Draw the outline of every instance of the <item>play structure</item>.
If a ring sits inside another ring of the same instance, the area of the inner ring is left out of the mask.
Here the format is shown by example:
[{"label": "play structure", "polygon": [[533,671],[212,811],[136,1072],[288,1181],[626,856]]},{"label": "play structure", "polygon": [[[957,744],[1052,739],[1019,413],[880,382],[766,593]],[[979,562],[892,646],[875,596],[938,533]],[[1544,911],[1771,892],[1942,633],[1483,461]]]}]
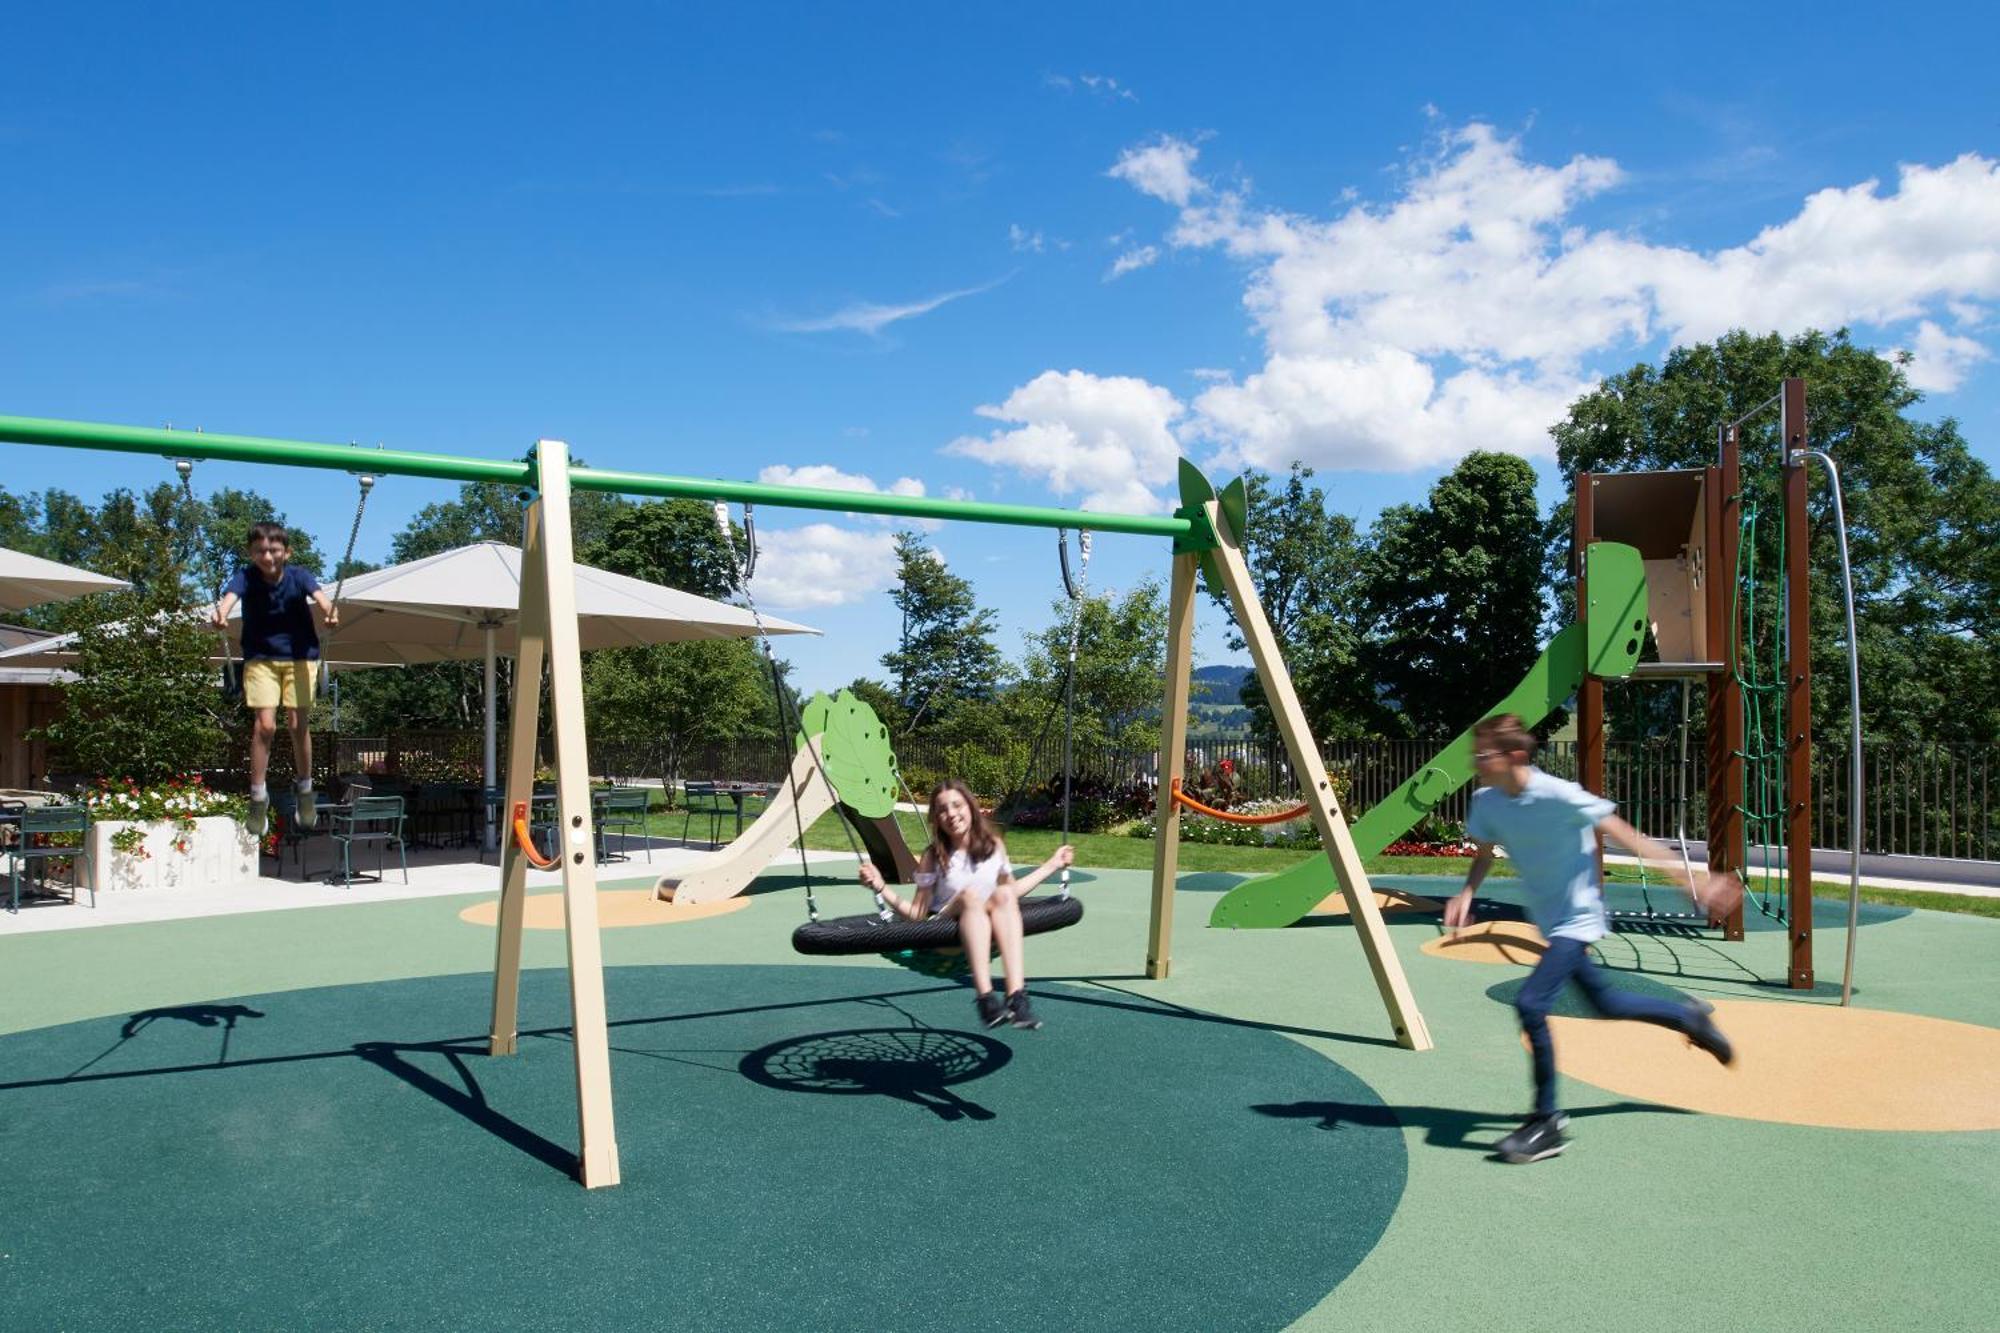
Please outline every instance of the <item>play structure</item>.
[{"label": "play structure", "polygon": [[[579,1129],[578,1176],[586,1187],[614,1186],[619,1179],[593,845],[570,498],[575,490],[894,516],[1147,536],[1171,541],[1169,623],[1146,974],[1156,978],[1168,975],[1180,808],[1173,796],[1183,776],[1196,578],[1226,593],[1254,660],[1326,854],[1331,879],[1344,897],[1395,1040],[1409,1050],[1433,1046],[1393,946],[1343,813],[1257,595],[1242,549],[1245,497],[1241,479],[1219,492],[1185,459],[1180,465],[1180,505],[1171,516],[1113,514],[614,471],[572,465],[562,441],[541,440],[524,460],[492,459],[0,415],[0,441],[190,459],[213,459],[507,486],[526,492],[517,662],[504,800],[510,810],[531,800],[545,668],[553,723],[557,801],[555,845],[544,854],[522,836],[507,839],[502,860],[489,1053],[508,1056],[517,1050],[526,870],[531,856],[562,866]],[[801,750],[817,765],[813,746]]]},{"label": "play structure", "polygon": [[[1706,468],[1629,474],[1578,474],[1575,481],[1576,620],[1552,639],[1522,683],[1482,714],[1518,713],[1531,727],[1574,702],[1578,742],[1578,782],[1594,791],[1606,791],[1606,688],[1624,681],[1683,681],[1682,746],[1696,721],[1687,702],[1701,685],[1701,728],[1707,764],[1707,845],[1709,870],[1737,872],[1751,890],[1744,900],[1786,926],[1788,986],[1813,988],[1810,810],[1811,736],[1808,461],[1817,458],[1829,472],[1846,592],[1851,716],[1859,718],[1859,690],[1843,506],[1833,460],[1808,446],[1805,381],[1788,378],[1778,394],[1719,430],[1716,463]],[[1364,856],[1379,853],[1474,776],[1470,727],[1353,824],[1352,842]],[[1210,925],[1237,928],[1283,928],[1309,915],[1334,887],[1322,863],[1315,860],[1237,885],[1216,903]],[[1782,579],[1758,566],[1760,514],[1742,484],[1744,425],[1774,408],[1779,409]],[[1647,918],[1682,916],[1738,941],[1744,936],[1744,903],[1722,918],[1651,911]],[[1850,921],[1843,995],[1851,991],[1859,854],[1850,852]],[[1858,828],[1861,783],[1858,721],[1853,734],[1850,828]]]},{"label": "play structure", "polygon": [[655,891],[662,900],[692,905],[736,896],[827,812],[838,808],[844,821],[855,830],[870,859],[891,883],[908,883],[914,876],[916,861],[894,816],[899,780],[885,728],[869,706],[846,689],[836,695],[816,694],[800,709],[802,726],[788,778],[754,822],[729,844],[694,865],[660,879]]}]

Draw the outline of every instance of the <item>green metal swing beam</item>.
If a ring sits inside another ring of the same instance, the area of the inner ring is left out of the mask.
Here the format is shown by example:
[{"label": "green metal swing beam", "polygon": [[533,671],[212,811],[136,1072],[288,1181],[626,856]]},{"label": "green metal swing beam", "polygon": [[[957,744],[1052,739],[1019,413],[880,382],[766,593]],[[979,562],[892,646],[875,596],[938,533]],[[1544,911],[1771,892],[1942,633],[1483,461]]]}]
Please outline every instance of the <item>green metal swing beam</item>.
[{"label": "green metal swing beam", "polygon": [[[0,415],[0,442],[153,455],[168,458],[214,459],[385,475],[415,476],[462,483],[490,483],[538,490],[536,466],[529,460],[505,460],[191,431]],[[1200,535],[1187,517],[1135,515],[731,481],[571,466],[569,476],[572,489],[662,498],[688,498],[923,519],[954,520],[1184,539]]]}]

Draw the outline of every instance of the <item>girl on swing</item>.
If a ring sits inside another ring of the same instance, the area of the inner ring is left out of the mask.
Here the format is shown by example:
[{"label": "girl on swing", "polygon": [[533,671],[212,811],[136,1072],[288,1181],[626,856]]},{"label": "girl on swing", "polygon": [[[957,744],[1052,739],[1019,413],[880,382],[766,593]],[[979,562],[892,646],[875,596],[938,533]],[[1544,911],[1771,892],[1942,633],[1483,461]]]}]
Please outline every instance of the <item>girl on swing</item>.
[{"label": "girl on swing", "polygon": [[[1018,880],[1013,875],[1002,841],[964,782],[950,778],[938,785],[929,802],[930,843],[918,864],[915,896],[907,901],[895,894],[873,863],[862,861],[859,877],[892,910],[907,919],[955,918],[973,977],[979,1018],[989,1028],[1008,1022],[1024,1030],[1042,1027],[1026,993],[1020,900],[1057,870],[1073,864],[1074,849],[1063,844],[1048,860]],[[993,991],[990,953],[997,945],[1009,989],[1004,999]]]}]

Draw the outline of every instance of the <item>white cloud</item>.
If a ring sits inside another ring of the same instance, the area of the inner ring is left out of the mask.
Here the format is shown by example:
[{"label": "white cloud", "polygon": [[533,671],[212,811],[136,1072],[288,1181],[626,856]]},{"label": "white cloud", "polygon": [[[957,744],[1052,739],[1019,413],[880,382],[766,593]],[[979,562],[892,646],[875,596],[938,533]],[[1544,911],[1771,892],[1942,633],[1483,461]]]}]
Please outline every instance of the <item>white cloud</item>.
[{"label": "white cloud", "polygon": [[793,529],[759,530],[759,554],[751,589],[759,605],[777,609],[803,609],[856,603],[893,585],[896,577],[895,537],[891,532],[850,530],[824,522]]},{"label": "white cloud", "polygon": [[1923,320],[1919,324],[1905,372],[1914,388],[1927,392],[1950,392],[1959,386],[1973,365],[1991,357],[1991,351],[1974,338],[1949,333],[1930,320]]},{"label": "white cloud", "polygon": [[1197,148],[1169,137],[1126,151],[1109,173],[1179,210],[1167,240],[1178,248],[1217,248],[1251,266],[1243,298],[1268,358],[1261,371],[1202,391],[1183,433],[1219,444],[1226,461],[1278,468],[1299,457],[1322,467],[1407,468],[1449,463],[1473,447],[1546,455],[1548,428],[1600,372],[1661,344],[1708,339],[1734,327],[1787,332],[1858,325],[1913,344],[1912,383],[1938,391],[1954,387],[1989,350],[1973,336],[2000,292],[2000,162],[1969,154],[1943,166],[1905,165],[1889,194],[1875,181],[1813,193],[1795,216],[1734,247],[1706,253],[1580,225],[1579,208],[1624,181],[1615,161],[1581,154],[1557,166],[1526,160],[1520,141],[1477,123],[1446,132],[1402,174],[1399,195],[1384,205],[1348,204],[1325,219],[1253,207],[1242,189],[1219,190],[1196,175]]},{"label": "white cloud", "polygon": [[1161,252],[1157,246],[1146,245],[1127,252],[1119,256],[1104,276],[1104,281],[1109,282],[1118,279],[1126,274],[1151,265],[1160,258]]},{"label": "white cloud", "polygon": [[1042,253],[1045,247],[1045,238],[1041,231],[1030,231],[1017,224],[1010,224],[1008,236],[1010,246],[1015,252]]},{"label": "white cloud", "polygon": [[[787,465],[771,465],[760,469],[758,479],[761,483],[820,489],[914,497],[923,497],[927,492],[922,480],[907,476],[899,477],[885,487],[866,475],[845,472],[828,463],[794,468]],[[937,520],[907,518],[884,515],[867,515],[869,521],[933,531],[943,525]]]},{"label": "white cloud", "polygon": [[772,326],[779,331],[792,333],[857,332],[876,337],[889,324],[929,313],[950,302],[990,291],[1014,275],[1009,275],[975,287],[949,291],[917,301],[899,305],[858,303],[824,316],[775,321]]},{"label": "white cloud", "polygon": [[1144,193],[1179,207],[1186,207],[1194,195],[1208,188],[1193,176],[1191,169],[1199,151],[1194,145],[1171,136],[1162,136],[1151,144],[1126,150],[1106,175],[1125,181]]},{"label": "white cloud", "polygon": [[1078,76],[1078,81],[1094,93],[1107,98],[1137,102],[1137,95],[1130,89],[1120,84],[1118,80],[1112,77],[1083,73]]},{"label": "white cloud", "polygon": [[885,488],[866,475],[844,472],[832,464],[818,464],[794,468],[788,465],[770,465],[759,470],[759,483],[906,496],[924,496],[927,489],[921,480],[907,476],[898,478]]},{"label": "white cloud", "polygon": [[1173,485],[1180,448],[1171,425],[1186,409],[1169,391],[1133,377],[1100,377],[1076,370],[1064,373],[1049,370],[1014,391],[1004,403],[979,407],[978,414],[1013,426],[982,437],[963,436],[946,445],[946,451],[1041,478],[1058,496],[1083,491],[1082,507],[1095,510],[1156,511],[1163,507],[1152,487]]}]

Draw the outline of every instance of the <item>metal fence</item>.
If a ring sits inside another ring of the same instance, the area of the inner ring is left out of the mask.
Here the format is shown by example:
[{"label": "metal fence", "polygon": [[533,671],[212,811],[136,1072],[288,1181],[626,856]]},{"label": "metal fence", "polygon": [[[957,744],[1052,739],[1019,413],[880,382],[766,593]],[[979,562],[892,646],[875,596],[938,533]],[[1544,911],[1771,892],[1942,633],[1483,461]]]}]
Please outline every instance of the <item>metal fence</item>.
[{"label": "metal fence", "polygon": [[[1992,799],[2000,748],[1878,741],[1864,746],[1863,852],[2000,860],[2000,811]],[[1634,824],[1655,837],[1672,838],[1682,825],[1692,840],[1706,837],[1706,756],[1692,746],[1684,764],[1672,742],[1610,743],[1606,755],[1606,793]],[[390,772],[423,781],[479,781],[482,741],[476,731],[443,731],[315,738],[315,769],[322,780],[348,773]],[[977,770],[981,793],[997,798],[1060,774],[1061,738],[1054,735],[1039,747],[950,747],[918,739],[898,747],[898,760],[914,787],[922,788],[944,774]],[[1351,782],[1350,806],[1366,810],[1429,760],[1439,743],[1431,740],[1366,739],[1325,742],[1321,757]],[[1197,775],[1230,760],[1240,789],[1251,795],[1298,799],[1298,785],[1282,746],[1253,740],[1206,738],[1188,743],[1189,768]],[[703,744],[679,754],[673,778],[778,780],[790,765],[790,748],[775,738]],[[1846,750],[1822,747],[1816,754],[1811,826],[1816,847],[1846,848],[1849,770]],[[1155,752],[1114,746],[1078,747],[1076,772],[1111,785],[1153,785],[1158,766]],[[666,780],[671,756],[658,744],[606,741],[591,744],[592,773],[624,780]],[[1548,745],[1537,761],[1550,772],[1573,779],[1577,768],[1574,742]],[[1439,817],[1462,822],[1468,793],[1461,789],[1438,806]],[[247,756],[240,741],[219,758],[218,769],[241,771]],[[288,741],[281,729],[273,767],[289,773]]]}]

